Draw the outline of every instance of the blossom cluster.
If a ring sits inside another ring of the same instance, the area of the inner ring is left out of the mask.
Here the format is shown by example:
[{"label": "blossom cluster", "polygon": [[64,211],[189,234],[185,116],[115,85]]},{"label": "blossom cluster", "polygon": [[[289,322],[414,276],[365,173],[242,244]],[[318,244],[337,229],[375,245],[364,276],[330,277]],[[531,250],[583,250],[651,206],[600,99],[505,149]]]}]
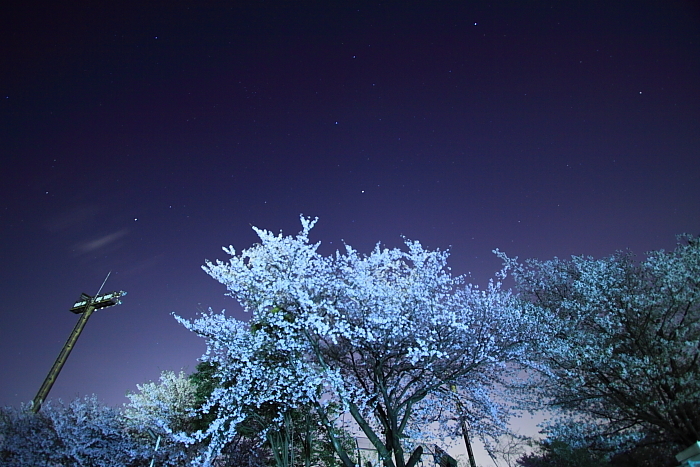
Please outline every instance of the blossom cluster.
[{"label": "blossom cluster", "polygon": [[[359,427],[381,453],[399,455],[407,432],[415,436],[428,436],[425,429],[444,412],[439,402],[453,397],[444,393],[451,384],[461,388],[470,421],[491,420],[507,415],[494,403],[486,403],[504,378],[514,376],[518,369],[535,363],[530,359],[542,317],[533,316],[532,309],[502,289],[501,283],[493,280],[484,291],[466,283],[464,276],[454,276],[447,266],[448,251],[427,250],[417,241],[405,240],[405,249],[376,247],[366,256],[349,247],[325,257],[318,252],[319,244],[309,242],[309,233],[317,220],[301,217],[302,229],[297,236],[286,236],[255,228],[261,242],[239,253],[232,246],[223,250],[232,257],[227,261],[207,262],[203,270],[227,287],[229,293],[252,315],[247,323],[211,310],[192,320],[176,317],[185,327],[206,339],[208,349],[202,359],[216,364],[221,385],[214,392],[203,410],[216,411],[216,420],[199,438],[212,437],[210,457],[235,435],[236,428],[251,412],[272,410],[278,423],[287,411],[302,407],[314,407],[323,415],[323,405],[332,402],[351,413]],[[484,425],[502,426],[501,421]]]}]

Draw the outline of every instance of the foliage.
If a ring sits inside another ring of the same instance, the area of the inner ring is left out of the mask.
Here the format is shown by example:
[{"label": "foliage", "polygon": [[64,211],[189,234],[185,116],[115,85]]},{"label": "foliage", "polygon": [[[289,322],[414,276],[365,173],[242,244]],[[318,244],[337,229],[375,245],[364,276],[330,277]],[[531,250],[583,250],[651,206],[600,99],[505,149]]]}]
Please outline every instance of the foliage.
[{"label": "foliage", "polygon": [[641,439],[636,445],[626,450],[614,453],[610,460],[610,467],[677,467],[678,463],[674,456],[686,448],[670,443],[666,442],[655,435],[650,434]]},{"label": "foliage", "polygon": [[[193,385],[195,389],[194,394],[194,408],[199,409],[204,405],[211,395],[215,388],[222,383],[216,377],[216,365],[202,360],[196,367],[196,371],[189,376],[189,380]],[[202,430],[206,430],[214,419],[214,415],[210,413],[204,414],[195,409],[191,419],[191,425],[192,431]]]},{"label": "foliage", "polygon": [[484,292],[464,283],[463,277],[453,277],[446,266],[447,252],[426,250],[416,241],[406,241],[407,250],[375,248],[367,257],[346,246],[345,252],[326,257],[317,253],[318,244],[309,244],[308,234],[316,221],[301,218],[303,229],[296,237],[286,237],[255,228],[262,242],[238,254],[232,247],[223,249],[233,257],[227,262],[207,262],[203,269],[225,286],[252,316],[248,324],[220,313],[209,312],[192,321],[176,317],[185,327],[207,339],[207,353],[201,358],[217,367],[216,376],[223,384],[214,390],[201,411],[216,411],[216,418],[208,428],[190,439],[212,438],[209,460],[213,459],[250,413],[269,409],[272,422],[269,429],[282,426],[289,413],[309,406],[315,410],[344,466],[355,465],[336,435],[338,426],[329,407],[332,403],[349,412],[388,466],[415,465],[422,451],[416,448],[406,462],[403,450],[432,435],[426,430],[430,423],[439,419],[446,406],[455,404],[455,396],[447,389],[452,385],[458,386],[462,403],[482,436],[498,436],[503,429],[506,411],[488,393],[524,365],[531,365],[532,344],[542,323],[506,291],[492,281]]},{"label": "foliage", "polygon": [[[513,273],[519,292],[535,305],[557,316],[552,322],[552,344],[546,360],[552,372],[543,376],[538,387],[542,397],[572,421],[568,423],[557,423],[560,427],[587,424],[588,439],[607,440],[611,451],[626,451],[646,437],[658,443],[681,448],[692,443],[700,437],[700,242],[691,236],[683,236],[673,252],[657,251],[649,253],[643,261],[637,263],[630,253],[620,252],[601,260],[574,256],[571,260],[527,261],[522,264],[499,253]],[[567,433],[559,433],[561,439],[567,439]]]},{"label": "foliage", "polygon": [[[215,458],[211,464],[215,467],[267,467],[271,465],[272,460],[272,456],[267,447],[261,446],[258,440],[240,435],[234,438],[232,442],[228,443],[222,450],[220,455]],[[198,465],[194,462],[190,465]],[[197,460],[196,457],[193,461]]]},{"label": "foliage", "polygon": [[[160,437],[157,459],[160,465],[178,464],[194,454],[185,449],[185,445],[173,435],[182,431],[189,431],[192,423],[191,413],[195,406],[196,398],[196,386],[184,372],[163,371],[160,376],[160,383],[150,382],[137,385],[138,392],[127,393],[130,403],[125,404],[123,414],[129,426],[144,444],[154,445],[157,441],[153,436]],[[196,451],[196,447],[191,447],[189,451]]]},{"label": "foliage", "polygon": [[[206,442],[184,444],[177,433],[189,433],[208,426],[214,419],[207,414],[196,413],[195,409],[201,407],[213,390],[220,383],[214,376],[213,366],[207,363],[200,363],[194,373],[188,376],[183,372],[163,371],[159,383],[152,382],[137,385],[139,392],[126,394],[130,401],[124,408],[124,416],[129,426],[143,442],[153,446],[154,441],[148,432],[160,436],[160,446],[156,456],[158,465],[181,465],[187,461],[195,459],[206,446]],[[259,465],[265,465],[270,456],[266,449],[261,448],[255,432],[249,432],[239,434],[222,448],[221,455],[216,459],[215,466]]]},{"label": "foliage", "polygon": [[[306,406],[284,412],[282,422],[271,426],[272,420],[265,420],[257,417],[266,435],[266,440],[272,452],[277,467],[290,467],[301,465],[308,467],[332,467],[342,465],[334,455],[334,450],[316,413],[311,406]],[[340,427],[336,426],[334,435],[347,453],[354,448],[354,440]],[[330,406],[327,410],[334,410]]]},{"label": "foliage", "polygon": [[178,431],[182,431],[188,428],[191,409],[195,407],[196,397],[196,387],[184,372],[163,371],[160,376],[160,383],[150,382],[142,384],[137,384],[138,392],[129,392],[126,397],[131,401],[125,406],[124,413],[128,420],[135,425],[156,429],[158,434],[166,435]]},{"label": "foliage", "polygon": [[566,440],[555,439],[542,441],[538,445],[538,452],[531,453],[517,459],[517,465],[524,467],[600,467],[608,464],[604,454],[593,451],[586,447],[579,447],[570,445]]},{"label": "foliage", "polygon": [[667,443],[660,443],[652,436],[645,437],[642,441],[635,445],[622,450],[618,448],[615,453],[611,454],[610,449],[604,447],[609,444],[603,439],[592,439],[588,436],[584,443],[581,438],[577,440],[570,437],[561,437],[551,436],[546,439],[535,443],[536,447],[535,451],[527,455],[523,455],[517,459],[517,465],[524,467],[638,467],[675,467],[679,464],[674,460],[679,448]]},{"label": "foliage", "polygon": [[124,423],[118,410],[100,404],[95,395],[76,400],[67,405],[50,401],[42,405],[41,411],[34,415],[27,406],[19,409],[8,407],[0,409],[0,464],[10,467],[49,465],[110,467],[143,465],[150,456],[150,448],[142,444],[129,432],[125,429]]},{"label": "foliage", "polygon": [[[77,399],[66,405],[61,402],[49,401],[42,405],[41,411],[34,415],[27,407],[16,408],[10,407],[0,408],[0,465],[11,467],[42,466],[144,467],[150,464],[152,457],[158,466],[180,466],[197,457],[202,446],[186,446],[176,441],[168,431],[188,424],[184,408],[190,399],[182,396],[191,393],[186,384],[188,380],[182,373],[164,372],[161,376],[161,382],[138,385],[140,393],[129,395],[131,402],[122,411],[100,404],[95,396]],[[214,464],[218,467],[230,466],[265,467],[270,456],[252,440],[240,436],[226,446]],[[148,434],[149,430],[161,436],[160,448],[154,453],[155,440]]]}]

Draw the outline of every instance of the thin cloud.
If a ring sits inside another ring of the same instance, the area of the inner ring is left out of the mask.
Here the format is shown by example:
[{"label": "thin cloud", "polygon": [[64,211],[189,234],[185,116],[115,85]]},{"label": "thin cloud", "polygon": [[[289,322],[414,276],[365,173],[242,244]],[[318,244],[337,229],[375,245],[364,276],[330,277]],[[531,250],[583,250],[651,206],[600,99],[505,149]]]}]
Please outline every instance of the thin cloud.
[{"label": "thin cloud", "polygon": [[88,253],[107,246],[113,243],[122,237],[128,234],[128,229],[123,229],[118,231],[101,237],[90,241],[82,242],[76,245],[76,249],[82,253]]}]

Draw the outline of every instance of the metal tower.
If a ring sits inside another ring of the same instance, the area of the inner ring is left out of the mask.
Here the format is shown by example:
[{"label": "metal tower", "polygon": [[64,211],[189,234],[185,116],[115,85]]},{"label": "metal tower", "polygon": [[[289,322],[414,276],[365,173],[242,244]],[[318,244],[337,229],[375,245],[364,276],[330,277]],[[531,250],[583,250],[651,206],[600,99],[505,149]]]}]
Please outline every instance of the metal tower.
[{"label": "metal tower", "polygon": [[81,333],[90,316],[95,310],[117,305],[121,303],[120,298],[127,294],[124,291],[112,292],[100,295],[98,290],[98,295],[92,297],[84,293],[81,294],[80,298],[69,311],[81,315],[77,323],[66,342],[33,401],[31,411],[36,414],[40,409],[49,392]]}]

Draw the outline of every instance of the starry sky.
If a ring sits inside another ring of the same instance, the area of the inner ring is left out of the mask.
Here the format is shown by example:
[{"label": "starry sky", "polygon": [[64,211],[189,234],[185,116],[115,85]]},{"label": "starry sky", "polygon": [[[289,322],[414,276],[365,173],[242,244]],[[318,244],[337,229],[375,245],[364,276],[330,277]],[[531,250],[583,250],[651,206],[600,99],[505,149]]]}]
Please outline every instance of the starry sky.
[{"label": "starry sky", "polygon": [[95,393],[108,404],[121,405],[137,383],[158,379],[161,370],[193,371],[205,343],[176,323],[171,312],[190,318],[209,307],[243,317],[240,307],[200,268],[206,259],[226,259],[222,246],[248,247],[257,240],[251,225],[294,235],[300,229],[299,214],[320,217],[311,237],[328,254],[346,242],[367,253],[378,242],[400,247],[403,235],[432,248],[450,248],[452,269],[482,286],[499,268],[494,247],[521,258],[585,255],[600,257],[628,247],[637,253],[675,246],[675,234],[700,232],[700,7],[693,1],[329,1],[145,2],[10,2],[0,8],[0,314],[0,405],[31,401],[78,318],[68,311],[83,291],[94,296],[108,272],[112,271],[103,291],[126,290],[122,305],[94,312],[49,397],[65,399]]}]

